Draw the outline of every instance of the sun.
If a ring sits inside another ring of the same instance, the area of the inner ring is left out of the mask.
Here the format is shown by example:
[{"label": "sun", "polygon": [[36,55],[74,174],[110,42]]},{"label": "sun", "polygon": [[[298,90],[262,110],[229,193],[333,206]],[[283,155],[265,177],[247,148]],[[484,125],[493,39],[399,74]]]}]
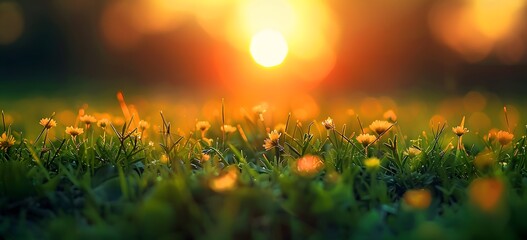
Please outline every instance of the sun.
[{"label": "sun", "polygon": [[252,38],[250,46],[250,51],[253,58],[258,64],[264,67],[273,67],[278,65],[282,63],[286,57],[288,53],[288,46],[286,41],[284,37],[280,32],[273,30],[263,30],[255,34]]}]

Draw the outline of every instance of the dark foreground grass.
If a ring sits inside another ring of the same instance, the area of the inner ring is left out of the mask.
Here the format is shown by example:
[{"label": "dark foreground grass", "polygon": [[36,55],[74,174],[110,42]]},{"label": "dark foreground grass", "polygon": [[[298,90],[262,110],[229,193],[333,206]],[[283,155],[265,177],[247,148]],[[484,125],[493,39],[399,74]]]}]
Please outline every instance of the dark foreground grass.
[{"label": "dark foreground grass", "polygon": [[[78,136],[48,137],[48,130],[64,132],[65,127],[56,126],[51,119],[41,120],[42,131],[37,139],[27,139],[15,129],[3,125],[4,134],[0,140],[0,238],[15,239],[347,239],[527,239],[527,179],[525,137],[523,133],[507,135],[510,130],[490,133],[476,143],[464,144],[462,136],[469,134],[462,123],[458,127],[439,124],[416,139],[404,139],[401,128],[393,120],[397,117],[388,115],[389,120],[370,125],[370,134],[360,130],[354,133],[334,124],[330,118],[322,122],[295,123],[289,118],[272,133],[260,116],[242,120],[238,126],[224,126],[223,121],[214,123],[198,122],[190,134],[179,133],[162,114],[157,128],[130,116],[119,126],[83,117],[78,125],[84,129]],[[80,131],[69,129],[68,133],[74,135]]]}]

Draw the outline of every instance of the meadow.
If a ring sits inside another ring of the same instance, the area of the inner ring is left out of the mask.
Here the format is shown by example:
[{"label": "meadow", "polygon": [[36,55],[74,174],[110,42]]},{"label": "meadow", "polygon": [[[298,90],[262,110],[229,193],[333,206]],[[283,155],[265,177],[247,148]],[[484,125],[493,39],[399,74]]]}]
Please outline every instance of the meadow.
[{"label": "meadow", "polygon": [[228,99],[205,104],[196,118],[179,116],[182,108],[174,106],[162,111],[145,103],[134,106],[127,104],[121,93],[111,110],[91,108],[86,105],[76,109],[55,109],[47,115],[36,116],[27,103],[14,104],[9,111],[2,112],[0,144],[0,237],[8,239],[332,239],[525,239],[527,235],[527,207],[526,130],[520,101],[510,104],[477,92],[471,92],[459,98],[445,100],[435,105],[419,100],[397,104],[391,99],[366,97],[355,107],[327,102],[312,106],[304,105],[296,109],[264,104],[236,108]]}]

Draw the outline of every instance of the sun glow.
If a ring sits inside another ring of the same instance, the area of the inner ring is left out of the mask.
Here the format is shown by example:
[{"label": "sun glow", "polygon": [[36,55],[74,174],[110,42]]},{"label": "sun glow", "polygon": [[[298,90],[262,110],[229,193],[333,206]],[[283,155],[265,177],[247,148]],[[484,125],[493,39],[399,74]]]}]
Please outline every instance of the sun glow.
[{"label": "sun glow", "polygon": [[283,62],[287,55],[288,51],[288,46],[286,41],[284,37],[280,32],[273,30],[263,30],[255,34],[252,38],[250,46],[250,51],[253,58],[257,63],[264,67],[273,67],[279,65]]}]

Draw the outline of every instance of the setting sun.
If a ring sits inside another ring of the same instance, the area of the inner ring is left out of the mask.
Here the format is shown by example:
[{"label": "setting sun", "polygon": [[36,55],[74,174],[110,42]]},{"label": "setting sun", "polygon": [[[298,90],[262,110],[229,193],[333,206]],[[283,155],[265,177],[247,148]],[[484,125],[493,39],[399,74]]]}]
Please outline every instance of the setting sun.
[{"label": "setting sun", "polygon": [[288,46],[286,40],[280,32],[272,30],[264,30],[255,34],[252,38],[250,46],[250,51],[252,56],[256,62],[260,65],[264,67],[273,67],[278,65],[282,63],[286,57],[288,52]]}]

